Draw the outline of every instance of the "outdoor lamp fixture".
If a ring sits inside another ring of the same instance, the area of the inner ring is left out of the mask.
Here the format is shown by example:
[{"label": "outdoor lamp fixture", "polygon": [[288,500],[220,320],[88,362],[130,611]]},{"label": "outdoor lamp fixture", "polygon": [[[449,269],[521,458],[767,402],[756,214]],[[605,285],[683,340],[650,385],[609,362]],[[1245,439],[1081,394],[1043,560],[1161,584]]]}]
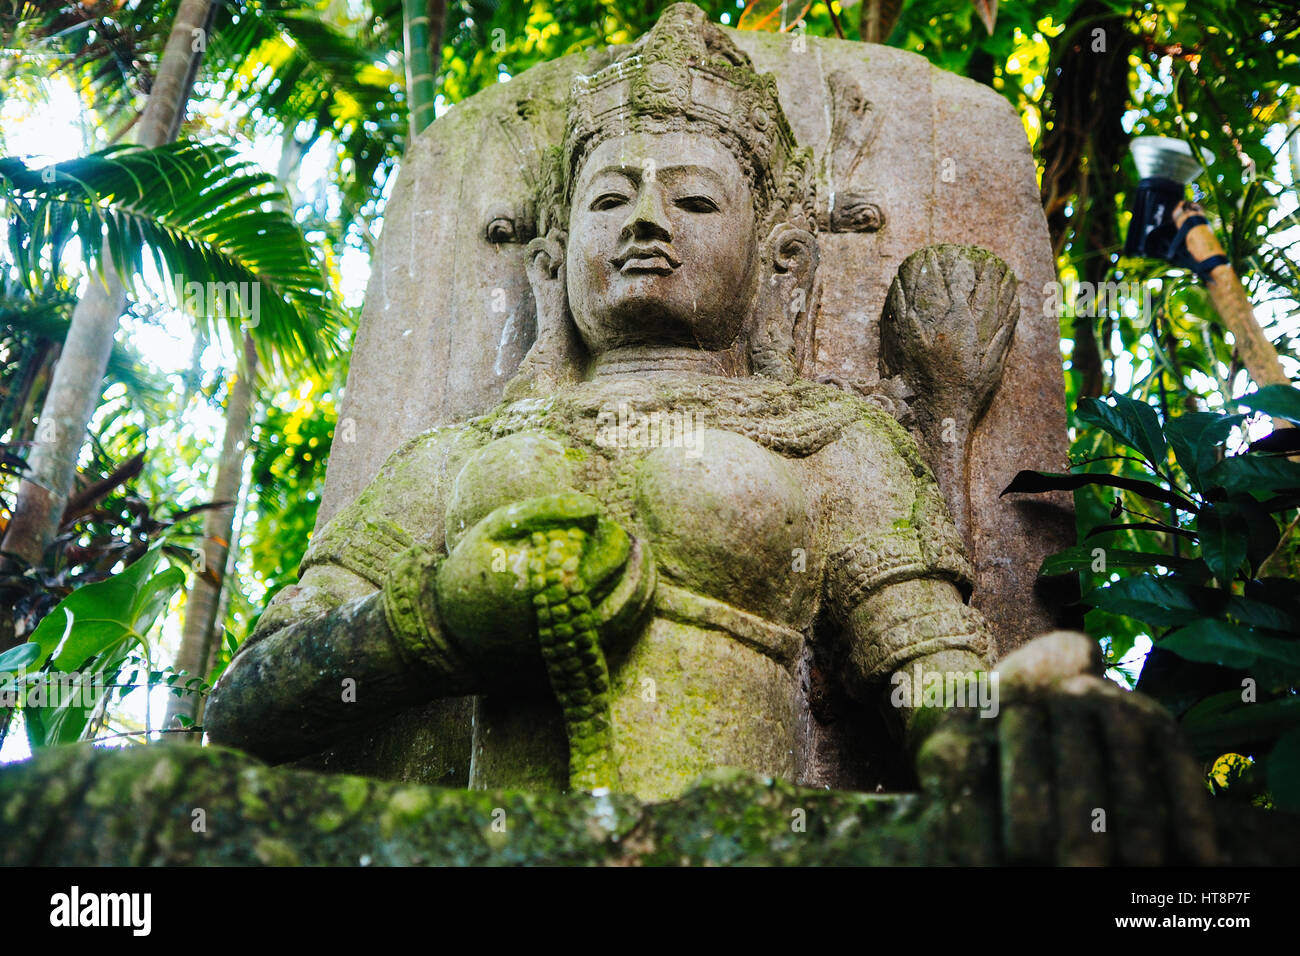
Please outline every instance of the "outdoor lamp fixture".
[{"label": "outdoor lamp fixture", "polygon": [[[1133,200],[1133,212],[1124,248],[1125,256],[1161,259],[1194,272],[1205,287],[1210,300],[1225,328],[1232,334],[1235,347],[1252,378],[1258,385],[1292,385],[1279,361],[1275,347],[1260,326],[1247,293],[1199,205],[1185,200],[1186,187],[1203,169],[1187,143],[1181,140],[1155,136],[1136,137],[1129,145],[1141,180]],[[1300,453],[1300,442],[1293,441],[1274,449]],[[1282,428],[1287,423],[1277,418],[1275,425]],[[1209,164],[1214,156],[1203,150]]]},{"label": "outdoor lamp fixture", "polygon": [[[1191,269],[1204,281],[1215,267],[1229,263],[1225,255],[1215,255],[1199,261],[1188,251],[1187,234],[1198,226],[1208,226],[1207,219],[1198,213],[1186,217],[1179,226],[1175,223],[1174,210],[1185,200],[1186,186],[1204,170],[1184,140],[1160,136],[1140,136],[1131,141],[1130,150],[1141,179],[1133,202],[1132,217],[1126,239],[1124,256],[1161,259]],[[1209,162],[1213,161],[1213,155],[1204,150]]]}]

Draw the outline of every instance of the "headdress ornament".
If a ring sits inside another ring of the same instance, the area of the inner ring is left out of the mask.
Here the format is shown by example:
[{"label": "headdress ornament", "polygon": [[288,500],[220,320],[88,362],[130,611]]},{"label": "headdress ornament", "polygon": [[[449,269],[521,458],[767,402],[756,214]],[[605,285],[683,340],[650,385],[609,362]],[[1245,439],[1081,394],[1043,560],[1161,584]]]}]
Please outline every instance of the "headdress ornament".
[{"label": "headdress ornament", "polygon": [[683,2],[667,9],[653,28],[614,62],[594,74],[574,79],[562,156],[565,185],[570,188],[586,156],[603,140],[633,132],[664,132],[704,124],[728,146],[745,169],[755,193],[756,207],[769,214],[787,210],[799,220],[811,217],[810,156],[797,145],[780,104],[774,76],[756,71],[747,55],[695,5]]}]

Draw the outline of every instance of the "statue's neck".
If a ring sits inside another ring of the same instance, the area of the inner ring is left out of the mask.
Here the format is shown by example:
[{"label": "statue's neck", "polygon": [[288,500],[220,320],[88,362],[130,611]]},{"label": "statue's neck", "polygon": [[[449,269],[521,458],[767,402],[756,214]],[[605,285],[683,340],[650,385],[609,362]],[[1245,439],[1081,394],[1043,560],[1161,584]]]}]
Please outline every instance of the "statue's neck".
[{"label": "statue's neck", "polygon": [[591,373],[592,380],[631,376],[640,377],[675,376],[685,372],[710,375],[725,376],[727,372],[718,354],[698,348],[675,346],[653,346],[637,345],[610,349],[597,357]]}]

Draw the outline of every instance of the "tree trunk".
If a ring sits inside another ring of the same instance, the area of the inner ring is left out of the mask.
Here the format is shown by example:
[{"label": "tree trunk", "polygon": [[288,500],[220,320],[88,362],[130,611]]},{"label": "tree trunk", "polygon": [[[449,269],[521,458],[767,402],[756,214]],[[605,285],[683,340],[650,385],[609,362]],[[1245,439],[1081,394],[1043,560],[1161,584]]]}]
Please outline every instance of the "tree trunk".
[{"label": "tree trunk", "polygon": [[[89,422],[99,401],[103,379],[120,318],[126,302],[126,289],[114,270],[107,269],[104,283],[91,276],[87,290],[77,305],[45,402],[26,477],[20,484],[14,515],[5,535],[2,547],[34,565],[43,565],[44,553],[54,538],[75,479],[77,462]],[[153,148],[175,138],[206,41],[206,31],[212,6],[210,0],[182,0],[137,132],[137,144]]]},{"label": "tree trunk", "polygon": [[[1043,129],[1040,149],[1044,166],[1040,192],[1054,254],[1059,256],[1070,242],[1074,259],[1079,265],[1081,280],[1095,285],[1105,280],[1110,268],[1109,251],[1120,242],[1113,198],[1119,188],[1117,172],[1130,141],[1120,122],[1129,105],[1128,56],[1134,42],[1124,18],[1114,14],[1099,0],[1085,0],[1066,20],[1064,32],[1052,42],[1052,54],[1040,113],[1053,121]],[[1071,368],[1079,375],[1079,397],[1099,397],[1106,390],[1105,353],[1113,317],[1084,314],[1073,319]]]},{"label": "tree trunk", "polygon": [[[205,678],[218,618],[217,613],[224,582],[236,510],[243,474],[246,445],[251,422],[257,355],[251,338],[246,335],[243,342],[243,359],[231,384],[227,400],[224,438],[211,498],[221,505],[206,512],[202,546],[203,564],[196,574],[187,598],[183,634],[175,665],[178,671],[185,671],[192,677]],[[199,699],[196,693],[170,697],[165,726],[171,728],[179,716],[196,721]],[[199,735],[178,735],[177,739],[197,742]]]},{"label": "tree trunk", "polygon": [[421,132],[433,121],[437,74],[440,67],[442,38],[446,14],[446,0],[403,0],[405,53],[408,103],[412,139]]},{"label": "tree trunk", "polygon": [[434,92],[436,96],[437,77],[441,66],[442,47],[445,29],[447,0],[427,0],[429,67],[430,73],[435,87]]},{"label": "tree trunk", "polygon": [[862,0],[859,23],[859,37],[864,42],[884,44],[889,36],[901,12],[903,0]]}]

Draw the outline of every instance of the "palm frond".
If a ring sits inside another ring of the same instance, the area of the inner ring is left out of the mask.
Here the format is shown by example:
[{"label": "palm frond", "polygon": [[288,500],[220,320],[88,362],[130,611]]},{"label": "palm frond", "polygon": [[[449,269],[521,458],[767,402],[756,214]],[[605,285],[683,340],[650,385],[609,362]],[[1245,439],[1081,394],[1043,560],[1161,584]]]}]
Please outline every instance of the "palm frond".
[{"label": "palm frond", "polygon": [[402,71],[391,59],[391,50],[377,42],[376,25],[372,20],[345,28],[322,19],[314,4],[255,0],[229,4],[219,12],[204,62],[205,73],[219,80],[221,95],[231,107],[239,106],[252,123],[269,121],[296,134],[305,147],[327,132],[337,141],[338,162],[333,181],[341,188],[345,219],[367,202],[379,198],[387,171],[401,155],[406,135],[405,106],[401,103]]},{"label": "palm frond", "polygon": [[39,276],[48,266],[50,249],[61,249],[75,236],[102,275],[109,263],[128,280],[145,274],[146,260],[183,301],[176,303],[212,328],[224,317],[237,343],[247,327],[268,365],[305,360],[318,369],[337,352],[340,314],[319,261],[286,208],[284,196],[271,177],[227,147],[184,141],[152,149],[115,147],[36,171],[14,156],[0,159],[0,202],[9,214],[9,251],[13,265],[29,287],[40,287]]}]

